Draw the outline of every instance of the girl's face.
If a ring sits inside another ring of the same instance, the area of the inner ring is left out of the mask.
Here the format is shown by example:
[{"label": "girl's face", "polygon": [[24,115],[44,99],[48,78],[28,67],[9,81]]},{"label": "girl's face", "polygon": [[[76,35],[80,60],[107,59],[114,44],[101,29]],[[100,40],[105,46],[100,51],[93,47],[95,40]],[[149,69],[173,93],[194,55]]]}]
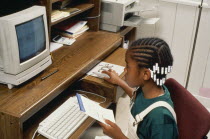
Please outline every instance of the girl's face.
[{"label": "girl's face", "polygon": [[128,84],[131,87],[135,87],[142,86],[143,84],[143,69],[140,69],[138,66],[136,61],[131,58],[129,50],[126,52],[126,56],[125,61],[126,61],[126,65],[125,69],[124,69],[126,73],[125,76],[125,80]]}]

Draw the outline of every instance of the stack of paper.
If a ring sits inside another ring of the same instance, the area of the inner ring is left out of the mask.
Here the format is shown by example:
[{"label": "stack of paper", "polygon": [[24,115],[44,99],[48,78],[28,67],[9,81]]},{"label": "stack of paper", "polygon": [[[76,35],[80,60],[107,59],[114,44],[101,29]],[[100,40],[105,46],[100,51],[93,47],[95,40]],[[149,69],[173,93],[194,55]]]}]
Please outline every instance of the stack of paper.
[{"label": "stack of paper", "polygon": [[87,23],[87,21],[74,21],[76,22],[72,22],[67,24],[66,23],[64,24],[60,24],[55,26],[54,29],[62,36],[68,37],[71,38],[76,38],[81,35],[90,28],[86,25]]},{"label": "stack of paper", "polygon": [[104,119],[107,119],[113,122],[114,124],[115,122],[114,115],[112,110],[108,109],[106,109],[102,107],[97,103],[96,102],[89,99],[77,93],[76,95],[77,97],[80,108],[81,112],[82,111],[89,116],[105,124],[106,124]]},{"label": "stack of paper", "polygon": [[58,20],[66,17],[76,13],[77,12],[82,11],[77,8],[64,8],[66,9],[57,10],[53,10],[52,13],[51,17],[51,21],[54,22]]},{"label": "stack of paper", "polygon": [[58,43],[50,42],[50,52],[54,51],[63,46],[63,44]]},{"label": "stack of paper", "polygon": [[54,22],[65,17],[69,16],[71,14],[69,12],[65,12],[57,10],[53,10],[52,13],[51,17],[51,21]]}]

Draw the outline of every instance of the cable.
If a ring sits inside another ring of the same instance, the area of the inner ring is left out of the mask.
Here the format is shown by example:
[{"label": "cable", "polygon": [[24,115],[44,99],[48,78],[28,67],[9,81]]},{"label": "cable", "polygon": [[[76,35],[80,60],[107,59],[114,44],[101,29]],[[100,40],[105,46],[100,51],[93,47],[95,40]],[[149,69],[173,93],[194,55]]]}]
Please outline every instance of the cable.
[{"label": "cable", "polygon": [[[73,90],[75,91],[79,91],[77,92],[81,91],[79,92],[85,92],[86,93],[95,95],[100,97],[104,99],[104,101],[98,103],[101,104],[105,102],[106,102],[106,98],[102,96],[95,93],[83,90]],[[88,98],[86,94],[85,96]],[[82,95],[84,95],[83,93]]]},{"label": "cable", "polygon": [[35,137],[36,132],[37,134],[38,129],[39,128],[37,128],[32,137],[32,139],[36,138]]},{"label": "cable", "polygon": [[194,54],[195,52],[195,48],[196,46],[198,33],[200,24],[201,16],[203,5],[203,0],[201,0],[201,4],[198,6],[199,10],[197,23],[196,28],[194,40],[193,45],[191,56],[190,60],[189,69],[187,74],[187,78],[185,88],[188,89],[189,81],[191,73],[193,61]]}]

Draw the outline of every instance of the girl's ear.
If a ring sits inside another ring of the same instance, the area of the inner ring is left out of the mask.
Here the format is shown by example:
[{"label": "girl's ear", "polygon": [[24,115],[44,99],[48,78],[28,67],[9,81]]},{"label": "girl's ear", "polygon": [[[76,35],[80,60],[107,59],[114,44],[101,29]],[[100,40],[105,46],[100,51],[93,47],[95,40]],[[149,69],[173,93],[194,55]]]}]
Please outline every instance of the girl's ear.
[{"label": "girl's ear", "polygon": [[143,79],[146,80],[148,80],[152,77],[151,76],[150,70],[145,68],[144,71]]}]

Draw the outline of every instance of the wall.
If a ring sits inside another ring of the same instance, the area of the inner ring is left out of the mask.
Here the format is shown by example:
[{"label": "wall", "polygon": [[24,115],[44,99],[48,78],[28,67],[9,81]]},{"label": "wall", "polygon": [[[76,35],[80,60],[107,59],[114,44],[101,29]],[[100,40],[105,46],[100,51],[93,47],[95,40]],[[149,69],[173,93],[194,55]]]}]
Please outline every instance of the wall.
[{"label": "wall", "polygon": [[[171,49],[172,53],[174,57],[174,64],[172,73],[169,74],[169,77],[175,78],[176,80],[184,86],[186,85],[187,77],[189,69],[189,65],[191,57],[191,53],[194,39],[195,35],[195,31],[197,23],[199,9],[197,8],[196,3],[179,3],[175,0],[140,0],[140,4],[144,7],[154,6],[158,7],[156,12],[146,12],[139,15],[146,17],[160,17],[160,19],[156,25],[143,25],[137,29],[137,38],[144,37],[149,37],[154,36],[159,37],[165,40],[169,45]],[[208,41],[208,33],[210,33],[209,25],[210,19],[210,15],[208,10],[204,9],[202,16],[201,27],[199,31],[198,40],[196,47],[196,51],[191,72],[191,76],[188,89],[194,93],[198,93],[198,89],[203,85],[207,87],[210,85],[210,67],[209,60],[207,63],[207,58],[210,60],[209,56],[210,41]]]},{"label": "wall", "polygon": [[206,88],[210,88],[210,37],[209,39],[210,35],[210,9],[208,8],[203,8],[200,23],[197,40],[193,60],[190,76],[189,83],[188,87],[189,91],[195,94],[198,94],[200,88],[202,87]]},{"label": "wall", "polygon": [[[158,8],[157,9],[157,14],[152,16],[159,17],[160,19],[157,24],[153,26],[154,30],[147,32],[148,27],[150,31],[152,29],[148,26],[146,27],[142,25],[139,29],[137,37],[141,37],[154,36],[159,37],[165,40],[169,45],[171,49],[172,53],[174,57],[174,61],[173,72],[168,76],[174,78],[178,81],[184,86],[186,85],[186,77],[187,77],[189,61],[191,54],[192,41],[194,37],[194,33],[193,33],[195,28],[197,9],[195,6],[184,5],[171,2],[163,1],[159,1],[155,0],[155,1],[140,0],[140,4],[148,6],[155,3]],[[142,27],[146,31],[141,31]],[[146,14],[142,16],[148,17]]]}]

